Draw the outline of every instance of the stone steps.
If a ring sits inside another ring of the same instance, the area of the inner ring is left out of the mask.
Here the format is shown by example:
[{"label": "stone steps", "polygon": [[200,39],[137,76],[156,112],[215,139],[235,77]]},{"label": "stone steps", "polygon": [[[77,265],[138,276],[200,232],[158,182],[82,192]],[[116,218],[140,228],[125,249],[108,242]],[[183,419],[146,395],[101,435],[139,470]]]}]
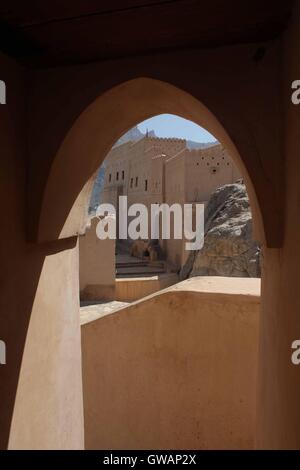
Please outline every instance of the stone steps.
[{"label": "stone steps", "polygon": [[166,272],[164,267],[155,267],[147,266],[135,267],[127,266],[129,267],[116,268],[116,277],[130,275],[130,276],[134,275],[143,276],[161,274]]},{"label": "stone steps", "polygon": [[166,268],[165,262],[160,260],[151,262],[147,259],[141,259],[129,256],[130,255],[121,255],[116,257],[116,277],[122,277],[131,276],[129,277],[138,276],[151,276],[165,273],[167,271]]}]

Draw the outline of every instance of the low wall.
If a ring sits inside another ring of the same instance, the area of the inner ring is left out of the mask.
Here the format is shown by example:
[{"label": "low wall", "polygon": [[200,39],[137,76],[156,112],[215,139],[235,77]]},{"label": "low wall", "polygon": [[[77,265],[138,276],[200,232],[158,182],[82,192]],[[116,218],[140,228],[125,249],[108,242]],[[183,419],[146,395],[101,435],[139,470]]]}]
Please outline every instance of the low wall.
[{"label": "low wall", "polygon": [[165,274],[157,275],[149,277],[128,277],[124,278],[116,279],[115,286],[115,300],[122,301],[127,301],[129,302],[137,300],[170,286],[174,284],[178,281],[178,276],[174,273],[167,273]]},{"label": "low wall", "polygon": [[245,449],[251,449],[254,445],[255,405],[260,280],[256,279],[240,278],[201,277],[187,280],[122,309],[82,325],[82,350],[85,424],[85,444],[87,449]]},{"label": "low wall", "polygon": [[101,240],[97,237],[96,230],[98,219],[96,217],[91,220],[91,226],[87,228],[85,234],[79,237],[79,263],[80,285],[80,299],[85,301],[94,300],[109,300],[114,299],[115,293],[115,240],[109,239]]}]

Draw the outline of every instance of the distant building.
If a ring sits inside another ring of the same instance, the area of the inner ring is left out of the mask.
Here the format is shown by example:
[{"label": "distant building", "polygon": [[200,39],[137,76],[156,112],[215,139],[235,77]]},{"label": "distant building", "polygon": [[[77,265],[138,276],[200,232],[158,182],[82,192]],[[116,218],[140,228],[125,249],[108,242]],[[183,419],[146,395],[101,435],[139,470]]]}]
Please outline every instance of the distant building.
[{"label": "distant building", "polygon": [[[130,141],[115,147],[108,154],[105,161],[105,169],[104,186],[101,195],[101,202],[110,202],[118,209],[118,196],[127,194],[129,206],[134,203],[144,203],[149,209],[151,204],[164,202],[171,204],[176,202],[181,204],[201,202],[205,204],[214,190],[224,184],[234,182],[240,177],[240,173],[224,148],[219,144],[195,150],[188,150],[185,139],[150,137],[146,136],[136,142]],[[187,257],[182,240],[172,240],[161,240],[161,245],[165,253],[167,260],[176,270],[182,265]]]}]

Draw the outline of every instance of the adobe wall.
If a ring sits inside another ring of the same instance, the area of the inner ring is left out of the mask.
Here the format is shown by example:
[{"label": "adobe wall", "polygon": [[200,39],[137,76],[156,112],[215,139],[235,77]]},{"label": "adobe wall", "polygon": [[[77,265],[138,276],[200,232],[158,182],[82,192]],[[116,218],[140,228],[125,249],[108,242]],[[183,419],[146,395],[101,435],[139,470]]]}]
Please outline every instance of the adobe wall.
[{"label": "adobe wall", "polygon": [[[23,355],[10,433],[8,449],[82,449],[84,436],[83,423],[82,381],[81,366],[81,352],[78,295],[79,290],[78,277],[78,249],[74,247],[46,257],[38,283],[35,299],[31,313]],[[12,365],[10,360],[6,366],[10,369]]]},{"label": "adobe wall", "polygon": [[[224,148],[220,145],[214,145],[209,148],[194,150],[189,150],[186,146],[185,140],[172,138],[167,139],[146,137],[135,143],[131,142],[115,147],[109,152],[105,159],[106,164],[104,194],[102,198],[106,203],[110,198],[114,204],[114,197],[113,193],[118,186],[123,186],[123,194],[127,194],[133,202],[147,201],[156,191],[165,192],[162,186],[161,174],[156,175],[153,166],[153,158],[160,157],[165,162],[169,161],[183,152],[185,157],[185,169],[175,177],[180,188],[175,189],[170,187],[173,176],[168,174],[170,165],[166,165],[166,176],[168,180],[168,192],[175,190],[174,199],[178,190],[178,196],[180,200],[180,190],[184,192],[184,202],[207,201],[214,190],[223,184],[233,182],[242,175]],[[147,190],[145,190],[145,181],[147,181]]]},{"label": "adobe wall", "polygon": [[234,182],[241,177],[241,174],[228,153],[221,145],[215,145],[206,149],[193,150],[185,152],[186,162],[185,180],[186,202],[203,202],[208,201],[212,193],[219,187],[225,184]]},{"label": "adobe wall", "polygon": [[259,302],[259,279],[209,278],[190,279],[144,299],[116,312],[82,325],[83,383],[84,389],[85,441],[87,449],[251,449],[254,445]]},{"label": "adobe wall", "polygon": [[[185,174],[186,166],[186,162],[185,160],[186,152],[185,150],[166,160],[165,167],[165,202],[170,205],[180,204],[182,208],[186,198]],[[184,240],[180,239],[175,239],[174,236],[173,223],[171,226],[171,238],[164,241],[164,246],[168,262],[170,263],[173,269],[179,269],[184,261]],[[171,221],[175,220],[172,217]]]},{"label": "adobe wall", "polygon": [[282,107],[284,115],[284,127],[285,183],[286,183],[284,244],[281,250],[265,249],[263,266],[264,272],[262,291],[262,313],[260,329],[260,357],[258,403],[257,444],[258,448],[283,449],[300,449],[300,406],[299,401],[300,379],[300,367],[291,363],[291,345],[294,340],[300,338],[299,273],[300,247],[300,226],[299,221],[300,199],[299,187],[300,175],[300,140],[299,136],[300,122],[300,106],[291,103],[292,81],[300,79],[300,43],[299,39],[300,23],[300,10],[299,5],[296,1],[297,5],[291,28],[286,32],[283,53],[283,64],[284,70],[282,92]]},{"label": "adobe wall", "polygon": [[[224,148],[219,144],[208,148],[193,150],[185,149],[172,157],[165,160],[165,201],[170,205],[178,202],[183,208],[183,204],[199,202],[205,204],[216,189],[222,185],[235,182],[241,175],[238,169]],[[186,239],[180,240],[174,239],[172,234],[171,239],[164,242],[167,258],[174,267],[178,269],[184,264],[189,254],[185,247]]]},{"label": "adobe wall", "polygon": [[91,220],[91,224],[86,230],[85,234],[79,238],[79,268],[80,290],[80,300],[110,300],[115,298],[115,239],[109,239],[101,240],[97,237],[96,230],[99,219],[95,217]]},{"label": "adobe wall", "polygon": [[28,156],[26,152],[27,146],[27,78],[24,70],[16,66],[14,62],[0,55],[1,79],[5,81],[7,88],[7,103],[0,106],[0,136],[1,146],[0,197],[3,202],[0,241],[1,270],[0,279],[0,339],[6,342],[6,365],[0,365],[0,448],[18,448],[83,448],[83,416],[78,291],[78,279],[76,275],[77,251],[74,239],[42,244],[26,243],[26,222],[29,215],[25,208],[27,193],[26,180]]},{"label": "adobe wall", "polygon": [[118,301],[123,301],[130,302],[135,301],[142,298],[154,293],[178,282],[178,277],[176,273],[166,273],[158,275],[143,277],[129,277],[116,279],[115,288],[115,295],[114,299]]}]

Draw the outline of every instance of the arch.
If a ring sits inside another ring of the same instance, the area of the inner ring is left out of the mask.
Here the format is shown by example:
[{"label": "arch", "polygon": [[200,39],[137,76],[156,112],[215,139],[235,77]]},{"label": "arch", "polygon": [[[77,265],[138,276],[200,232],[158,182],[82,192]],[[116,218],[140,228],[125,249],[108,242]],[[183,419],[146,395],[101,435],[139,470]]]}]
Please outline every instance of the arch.
[{"label": "arch", "polygon": [[261,204],[266,193],[260,194],[256,185],[260,178],[256,178],[259,165],[259,154],[246,129],[241,129],[240,133],[232,138],[214,114],[201,102],[185,91],[169,83],[154,79],[142,77],[130,80],[114,87],[102,94],[81,113],[63,141],[56,155],[49,173],[38,220],[37,237],[38,242],[70,237],[82,232],[85,224],[85,212],[92,188],[93,176],[111,148],[121,135],[140,122],[155,115],[166,113],[174,114],[192,121],[208,130],[212,134],[225,146],[244,177],[249,195],[254,221],[255,239],[272,247],[272,230],[268,231],[264,212],[260,209],[269,204]]}]

